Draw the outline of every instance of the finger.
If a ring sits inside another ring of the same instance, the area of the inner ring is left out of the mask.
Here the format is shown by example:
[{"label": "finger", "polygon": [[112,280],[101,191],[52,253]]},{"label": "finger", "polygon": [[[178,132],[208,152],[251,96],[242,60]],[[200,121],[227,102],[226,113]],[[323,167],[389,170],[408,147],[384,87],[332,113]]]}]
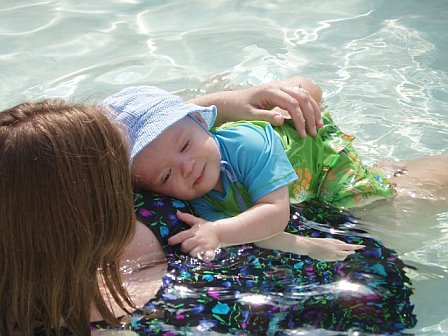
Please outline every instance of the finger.
[{"label": "finger", "polygon": [[320,106],[314,99],[313,97],[310,97],[310,103],[312,106],[314,113],[315,117],[314,117],[316,124],[317,127],[319,128],[323,127],[323,123]]},{"label": "finger", "polygon": [[311,115],[305,117],[307,126],[307,130],[310,135],[315,136],[317,135],[317,128],[322,128],[323,126],[323,121],[322,119],[320,107],[311,95],[309,95],[309,100],[307,104],[309,113]]},{"label": "finger", "polygon": [[287,110],[291,117],[300,136],[306,136],[306,131],[313,136],[317,135],[316,126],[321,127],[321,121],[320,108],[308,91],[304,89],[299,85],[294,87],[280,87],[279,89],[285,93],[290,97],[294,99],[285,100],[285,104],[289,104]]},{"label": "finger", "polygon": [[[280,89],[290,96],[295,102],[292,107],[288,109],[295,126],[298,133],[301,137],[306,137],[306,124],[311,125],[309,128],[311,131],[310,135],[315,135],[315,126],[314,113],[309,106],[307,107],[308,102],[310,97],[308,93],[304,90],[298,87],[292,88],[287,88],[285,87]],[[312,131],[314,128],[314,134]]]},{"label": "finger", "polygon": [[276,108],[272,110],[254,109],[252,113],[254,117],[254,119],[258,120],[262,120],[268,122],[274,126],[280,126],[283,124],[285,117],[281,112],[277,111],[277,108]]},{"label": "finger", "polygon": [[313,99],[309,93],[305,90],[300,87],[294,89],[298,92],[297,99],[301,107],[301,110],[306,124],[305,126],[308,134],[314,137],[317,133],[316,128],[316,124],[315,113],[314,108],[311,102]]},{"label": "finger", "polygon": [[283,109],[279,107],[276,107],[271,110],[272,113],[281,115],[283,118],[284,119],[291,119],[291,117],[288,111]]},{"label": "finger", "polygon": [[356,250],[361,249],[365,247],[365,245],[359,244],[350,244],[338,239],[331,238],[327,238],[329,243],[334,243],[332,244],[338,245],[343,249],[352,250]]},{"label": "finger", "polygon": [[186,240],[192,237],[193,237],[193,231],[191,230],[186,230],[181,232],[180,232],[173,236],[168,239],[168,243],[171,245],[175,245],[183,243]]},{"label": "finger", "polygon": [[363,245],[355,245],[351,244],[347,246],[347,250],[354,251],[359,250],[365,248],[365,246]]},{"label": "finger", "polygon": [[193,238],[189,238],[185,240],[184,240],[181,245],[181,249],[184,253],[188,253],[198,246],[194,239]]},{"label": "finger", "polygon": [[195,224],[201,219],[197,217],[188,213],[180,212],[182,211],[177,210],[176,214],[178,219],[182,221],[191,226],[195,225]]},{"label": "finger", "polygon": [[312,136],[316,136],[317,132],[316,127],[315,113],[313,109],[313,107],[309,101],[305,101],[304,104],[305,106],[302,107],[302,112],[304,116],[305,121],[305,125],[307,133]]},{"label": "finger", "polygon": [[299,100],[299,103],[303,102],[305,105],[301,107],[307,124],[307,129],[309,134],[314,136],[317,134],[316,127],[319,128],[323,127],[323,122],[321,114],[320,106],[315,100],[311,94],[307,91],[299,88],[299,92],[302,94]]},{"label": "finger", "polygon": [[202,247],[198,246],[196,246],[196,247],[192,249],[188,252],[191,257],[197,258],[202,260],[204,253],[204,249]]},{"label": "finger", "polygon": [[301,137],[306,137],[305,122],[300,105],[296,98],[294,98],[298,96],[298,92],[288,88],[284,87],[280,87],[271,90],[269,97],[269,103],[271,106],[275,106],[287,111],[293,120],[295,126],[298,132]]},{"label": "finger", "polygon": [[364,245],[345,244],[343,245],[341,245],[342,250],[349,251],[354,251],[359,250],[365,247]]}]

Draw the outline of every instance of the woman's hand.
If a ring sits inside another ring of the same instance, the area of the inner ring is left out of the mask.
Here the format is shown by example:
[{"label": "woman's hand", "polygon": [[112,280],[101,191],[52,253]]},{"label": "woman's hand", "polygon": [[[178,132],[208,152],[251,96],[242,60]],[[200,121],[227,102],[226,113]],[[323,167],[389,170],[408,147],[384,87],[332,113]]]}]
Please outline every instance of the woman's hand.
[{"label": "woman's hand", "polygon": [[216,105],[218,110],[217,124],[232,120],[264,120],[269,122],[274,125],[282,125],[285,118],[292,118],[298,133],[301,137],[305,137],[307,133],[313,136],[317,133],[316,129],[323,126],[320,109],[320,105],[322,93],[319,87],[311,81],[302,77],[296,76],[287,79],[269,82],[248,88],[234,91],[225,91],[196,98],[190,101],[196,104],[205,106]]}]

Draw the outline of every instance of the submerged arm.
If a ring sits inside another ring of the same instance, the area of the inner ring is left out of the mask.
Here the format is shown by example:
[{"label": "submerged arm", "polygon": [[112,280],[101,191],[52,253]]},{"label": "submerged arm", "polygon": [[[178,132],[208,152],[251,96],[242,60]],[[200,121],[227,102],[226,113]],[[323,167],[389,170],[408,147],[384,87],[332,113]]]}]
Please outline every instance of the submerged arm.
[{"label": "submerged arm", "polygon": [[281,250],[279,251],[294,253],[302,255],[306,255],[314,259],[322,261],[340,261],[345,259],[349,255],[355,253],[355,251],[364,247],[363,245],[348,244],[340,240],[331,238],[313,238],[298,236],[286,232],[282,232],[270,238],[254,243],[259,247],[263,248]]}]

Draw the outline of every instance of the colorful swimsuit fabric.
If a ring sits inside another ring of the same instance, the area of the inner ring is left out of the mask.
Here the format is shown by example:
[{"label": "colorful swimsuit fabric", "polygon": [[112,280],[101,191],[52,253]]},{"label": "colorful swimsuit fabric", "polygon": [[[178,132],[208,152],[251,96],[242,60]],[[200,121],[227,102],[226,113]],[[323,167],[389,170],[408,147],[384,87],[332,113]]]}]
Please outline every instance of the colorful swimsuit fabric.
[{"label": "colorful swimsuit fabric", "polygon": [[350,256],[344,262],[320,262],[305,256],[258,248],[250,244],[221,248],[215,260],[207,263],[180,253],[178,246],[168,246],[167,239],[187,225],[179,222],[175,215],[176,209],[192,212],[189,206],[182,202],[140,190],[135,196],[136,217],[148,226],[160,240],[168,259],[168,270],[163,279],[163,285],[156,296],[130,318],[122,329],[131,330],[141,335],[214,335],[218,334],[235,335],[286,335],[295,330],[322,329],[334,331],[356,331],[375,334],[396,334],[415,325],[416,320],[410,298],[413,291],[401,260],[397,258],[396,253],[368,235],[348,214],[324,205],[315,206],[311,204],[294,209],[287,231],[299,235],[314,237],[329,237],[338,238],[350,243],[366,245],[365,249]]},{"label": "colorful swimsuit fabric", "polygon": [[392,198],[395,194],[394,189],[386,177],[380,172],[367,167],[363,164],[356,150],[353,146],[354,136],[346,134],[336,125],[329,112],[325,112],[321,115],[325,126],[318,129],[318,136],[312,137],[300,138],[292,122],[288,120],[283,126],[274,128],[280,137],[286,152],[298,175],[297,181],[290,186],[290,192],[293,204],[306,200],[317,200],[330,203],[336,207],[347,208],[364,205],[383,198]]}]

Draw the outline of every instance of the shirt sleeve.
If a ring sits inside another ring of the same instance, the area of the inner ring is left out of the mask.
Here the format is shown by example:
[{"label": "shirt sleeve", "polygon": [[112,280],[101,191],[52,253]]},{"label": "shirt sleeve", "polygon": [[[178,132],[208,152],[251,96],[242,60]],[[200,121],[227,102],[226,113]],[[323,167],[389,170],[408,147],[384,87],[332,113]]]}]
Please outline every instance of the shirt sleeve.
[{"label": "shirt sleeve", "polygon": [[215,134],[220,141],[220,147],[223,158],[227,158],[230,164],[233,168],[239,180],[247,189],[251,197],[251,201],[254,202],[271,192],[296,180],[297,176],[283,148],[280,140],[271,125],[268,123],[257,122],[257,124],[251,123],[240,123],[216,133]]}]

